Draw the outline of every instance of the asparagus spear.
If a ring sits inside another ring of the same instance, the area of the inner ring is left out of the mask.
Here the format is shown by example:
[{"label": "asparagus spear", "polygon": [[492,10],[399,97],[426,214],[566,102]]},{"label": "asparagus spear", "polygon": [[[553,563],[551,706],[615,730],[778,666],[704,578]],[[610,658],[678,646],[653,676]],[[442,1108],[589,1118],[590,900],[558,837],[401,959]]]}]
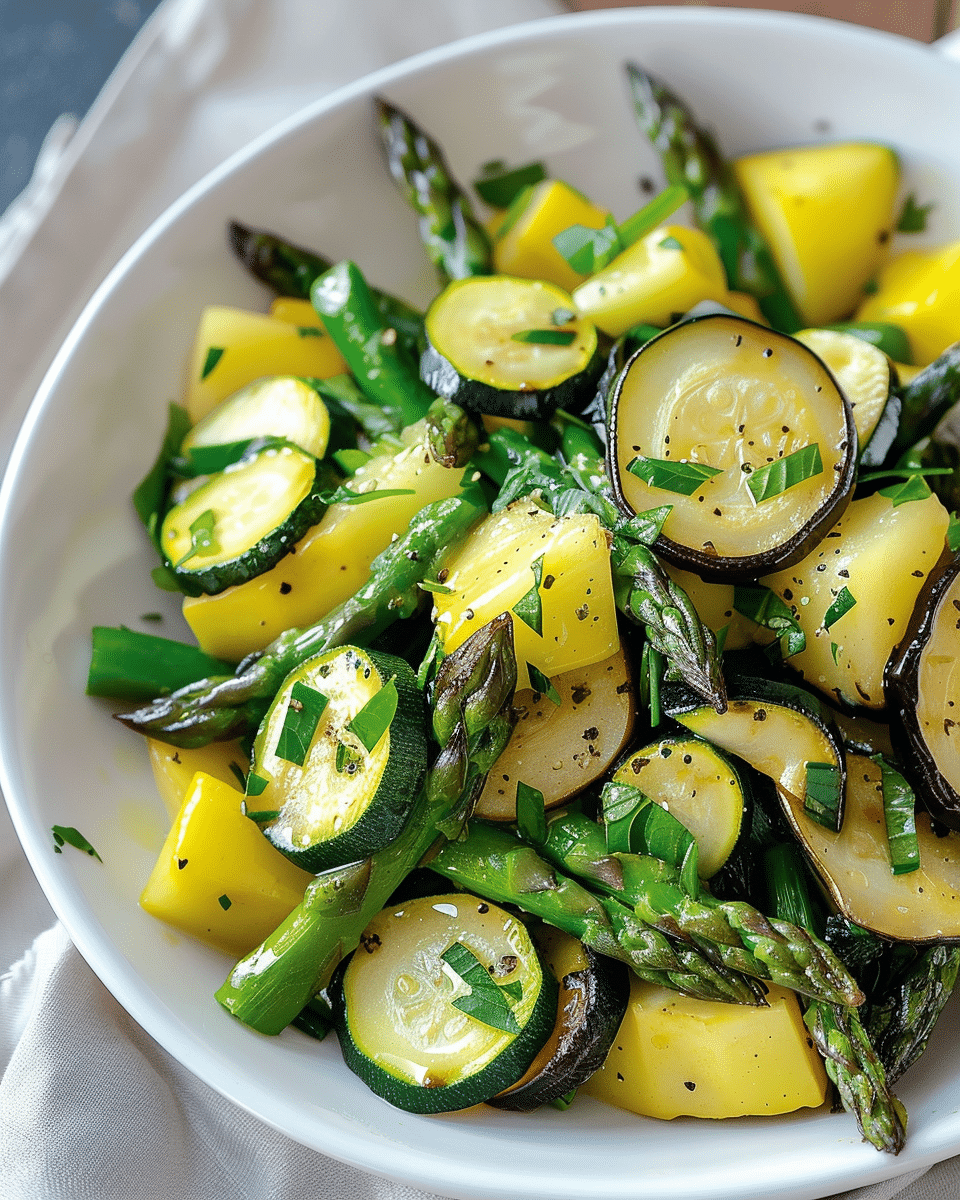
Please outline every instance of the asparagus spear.
[{"label": "asparagus spear", "polygon": [[276,1034],[286,1027],[327,983],[338,963],[358,945],[364,930],[396,888],[446,832],[455,837],[460,832],[489,769],[508,742],[512,726],[512,701],[516,680],[511,618],[505,613],[476,632],[439,666],[434,684],[434,734],[441,748],[403,831],[393,843],[364,861],[326,870],[308,885],[302,902],[264,943],[238,963],[216,994],[220,1003],[240,1020],[263,1033]]},{"label": "asparagus spear", "polygon": [[367,584],[311,627],[286,631],[261,653],[241,662],[233,675],[218,675],[199,680],[137,710],[117,715],[116,719],[133,730],[177,746],[192,748],[219,740],[228,740],[254,732],[285,676],[307,658],[327,648],[348,643],[366,645],[396,619],[412,614],[420,600],[419,582],[436,576],[444,558],[484,510],[478,494],[474,491],[429,504],[419,511],[405,534],[374,559]]},{"label": "asparagus spear", "polygon": [[670,89],[634,64],[628,64],[627,71],[637,122],[660,156],[668,183],[687,187],[699,226],[711,237],[723,263],[731,290],[747,292],[755,296],[765,317],[775,328],[793,334],[803,325],[783,284],[766,241],[752,223],[731,168],[710,133],[698,124],[688,106]]},{"label": "asparagus spear", "polygon": [[721,901],[704,892],[696,898],[682,887],[679,870],[648,854],[608,853],[603,827],[582,814],[566,812],[551,820],[542,850],[545,858],[588,882],[590,887],[628,904],[639,918],[674,938],[696,945],[724,966],[754,978],[769,980],[805,995],[844,1005],[856,1005],[864,1001],[861,990],[830,949],[808,932],[788,922],[766,917],[751,905],[740,901]]},{"label": "asparagus spear", "polygon": [[472,212],[469,200],[452,176],[440,147],[402,111],[383,99],[375,99],[375,104],[382,140],[391,173],[408,202],[418,215],[421,240],[444,282],[493,272],[492,255],[489,239]]},{"label": "asparagus spear", "polygon": [[508,830],[475,821],[462,839],[446,843],[428,863],[430,868],[461,887],[497,903],[510,903],[575,937],[598,952],[628,964],[640,978],[701,999],[758,1005],[763,1002],[750,980],[712,961],[695,946],[674,942],[613,897],[598,896],[558,869]]},{"label": "asparagus spear", "polygon": [[476,451],[480,438],[478,427],[472,417],[458,405],[443,398],[437,398],[426,413],[427,434],[430,453],[435,461],[448,468],[465,468]]},{"label": "asparagus spear", "polygon": [[195,646],[170,639],[121,627],[117,628],[95,626],[92,632],[92,652],[86,688],[88,695],[138,701],[166,694],[193,681],[204,673],[230,670],[230,664],[205,654]]}]

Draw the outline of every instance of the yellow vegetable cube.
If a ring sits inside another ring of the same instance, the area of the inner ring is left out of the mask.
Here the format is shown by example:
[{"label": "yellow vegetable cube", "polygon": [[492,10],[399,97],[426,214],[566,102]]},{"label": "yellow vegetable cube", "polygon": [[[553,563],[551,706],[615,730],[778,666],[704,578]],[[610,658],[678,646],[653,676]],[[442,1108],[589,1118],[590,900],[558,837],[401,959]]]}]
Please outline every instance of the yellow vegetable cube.
[{"label": "yellow vegetable cube", "polygon": [[710,239],[702,231],[675,225],[661,226],[639,240],[573,291],[573,301],[579,312],[590,319],[605,333],[617,338],[637,323],[665,326],[704,299],[726,304],[728,298],[727,281],[722,263]]},{"label": "yellow vegetable cube", "polygon": [[585,278],[573,269],[553,244],[553,238],[575,224],[599,230],[605,225],[608,212],[594,205],[581,194],[564,182],[553,180],[545,180],[533,187],[522,212],[505,231],[496,233],[494,243],[494,263],[498,274],[551,282],[569,292]]},{"label": "yellow vegetable cube", "polygon": [[903,252],[892,260],[880,273],[877,291],[865,299],[857,311],[856,320],[885,321],[899,325],[908,336],[915,362],[920,366],[927,365],[951,344],[960,340],[960,240],[941,247]]},{"label": "yellow vegetable cube", "polygon": [[611,657],[619,645],[607,536],[598,519],[590,514],[557,518],[528,502],[517,502],[481,522],[449,564],[445,584],[452,591],[435,595],[436,624],[446,653],[452,652],[476,630],[505,611],[512,612],[519,689],[543,690],[530,680],[529,666],[549,677]]},{"label": "yellow vegetable cube", "polygon": [[409,445],[395,455],[376,456],[358,470],[347,486],[361,493],[391,489],[405,490],[407,494],[356,504],[338,503],[330,506],[319,523],[271,570],[218,594],[184,598],[183,614],[204,652],[236,662],[248,653],[264,647],[286,629],[310,625],[353,594],[368,580],[371,562],[396,536],[402,534],[422,506],[460,493],[464,470],[447,468],[435,462],[428,452],[422,423],[409,428]]},{"label": "yellow vegetable cube", "polygon": [[185,393],[185,406],[192,422],[196,423],[221,401],[256,379],[274,375],[298,375],[322,378],[346,372],[347,366],[332,340],[310,328],[303,334],[300,327],[268,315],[233,308],[213,306],[205,309],[202,313],[189,362]]},{"label": "yellow vegetable cube", "polygon": [[325,331],[325,327],[322,320],[310,300],[291,297],[278,296],[272,303],[270,309],[270,317],[301,328],[314,328]]},{"label": "yellow vegetable cube", "polygon": [[205,942],[239,956],[258,946],[295,908],[312,876],[296,867],[269,843],[256,824],[241,812],[242,794],[234,787],[200,771],[194,777],[140,899],[141,906],[153,916]]},{"label": "yellow vegetable cube", "polygon": [[826,1100],[828,1083],[822,1062],[805,1027],[796,995],[771,983],[766,1007],[753,1007],[694,999],[633,977],[628,1010],[603,1067],[579,1090],[584,1094],[644,1116],[667,1119],[683,1116],[718,1118],[782,1114],[804,1107],[819,1107]]},{"label": "yellow vegetable cube", "polygon": [[155,783],[171,820],[176,816],[182,805],[185,794],[196,773],[200,771],[232,786],[242,793],[243,785],[234,768],[238,768],[245,775],[249,768],[249,756],[242,749],[237,741],[213,742],[206,746],[192,749],[181,748],[153,739],[147,739],[148,750]]},{"label": "yellow vegetable cube", "polygon": [[880,268],[895,222],[900,169],[895,153],[885,146],[863,143],[841,143],[767,152],[740,158],[734,165],[735,174],[755,224],[767,240],[786,287],[806,324],[817,327],[849,317],[862,299],[864,288]]}]

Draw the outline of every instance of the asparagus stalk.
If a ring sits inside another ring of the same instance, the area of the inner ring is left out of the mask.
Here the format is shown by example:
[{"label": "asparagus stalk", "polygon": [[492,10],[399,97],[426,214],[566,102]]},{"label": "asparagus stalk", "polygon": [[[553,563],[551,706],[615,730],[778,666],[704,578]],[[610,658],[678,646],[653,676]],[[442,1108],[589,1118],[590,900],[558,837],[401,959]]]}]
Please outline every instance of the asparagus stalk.
[{"label": "asparagus stalk", "polygon": [[435,577],[445,557],[484,510],[477,494],[473,492],[431,503],[419,511],[406,532],[373,560],[369,580],[359,591],[312,626],[286,631],[261,653],[241,662],[233,675],[215,675],[195,682],[132,712],[117,714],[116,719],[135,731],[186,749],[253,733],[286,675],[309,657],[325,649],[350,643],[366,645],[397,619],[413,614],[421,599],[420,582]]},{"label": "asparagus stalk", "polygon": [[137,701],[144,700],[167,694],[190,683],[206,673],[230,671],[230,664],[205,654],[195,646],[170,639],[121,627],[117,628],[97,626],[92,629],[92,652],[86,688],[87,695]]},{"label": "asparagus stalk", "polygon": [[472,212],[469,200],[453,178],[440,147],[402,111],[383,99],[376,99],[375,106],[389,169],[405,198],[418,215],[421,240],[444,282],[493,272],[492,255],[489,239]]},{"label": "asparagus stalk", "polygon": [[615,897],[599,896],[564,873],[507,830],[476,821],[462,838],[444,844],[428,864],[431,869],[465,889],[494,902],[511,904],[578,938],[581,942],[600,953],[628,964],[640,978],[698,998],[755,1005],[763,1002],[750,980],[712,961],[694,945],[674,942],[651,924],[639,918]]},{"label": "asparagus stalk", "polygon": [[626,66],[638,126],[659,154],[668,183],[687,187],[699,226],[712,238],[725,269],[730,290],[752,293],[772,326],[790,334],[797,331],[803,324],[783,284],[766,241],[752,223],[731,168],[710,133],[698,124],[688,106],[670,89],[632,63]]},{"label": "asparagus stalk", "polygon": [[907,451],[914,443],[932,433],[939,422],[960,398],[960,341],[949,347],[901,389],[901,411],[898,431],[890,453],[891,462]]},{"label": "asparagus stalk", "polygon": [[551,820],[542,850],[544,857],[570,873],[588,881],[589,886],[630,906],[638,917],[669,936],[697,947],[727,968],[761,980],[770,980],[800,993],[832,1003],[855,1006],[864,1000],[860,988],[828,947],[806,931],[784,921],[764,916],[760,911],[743,901],[720,901],[705,891],[695,898],[681,884],[679,870],[648,854],[608,853],[603,826],[579,813],[567,812]]},{"label": "asparagus stalk", "polygon": [[435,461],[448,468],[463,468],[469,463],[479,444],[480,436],[477,424],[465,410],[449,400],[437,398],[426,413],[427,435],[431,455]]},{"label": "asparagus stalk", "polygon": [[463,826],[488,770],[509,741],[516,676],[511,617],[505,613],[476,632],[440,664],[434,684],[434,735],[442,746],[404,829],[393,843],[364,861],[326,870],[308,885],[302,902],[265,942],[237,964],[215,996],[233,1016],[263,1033],[280,1033],[328,982],[338,963],[358,945],[365,928],[405,877],[416,867],[445,831],[456,837]]}]

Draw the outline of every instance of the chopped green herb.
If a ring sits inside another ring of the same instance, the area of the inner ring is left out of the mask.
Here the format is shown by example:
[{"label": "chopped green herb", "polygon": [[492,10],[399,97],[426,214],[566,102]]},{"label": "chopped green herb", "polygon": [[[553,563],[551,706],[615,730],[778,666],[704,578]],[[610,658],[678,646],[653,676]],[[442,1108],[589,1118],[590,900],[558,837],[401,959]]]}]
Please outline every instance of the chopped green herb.
[{"label": "chopped green herb", "polygon": [[205,557],[218,553],[220,546],[215,536],[216,516],[212,509],[207,509],[194,520],[189,527],[191,537],[189,550],[172,566],[176,569],[193,557]]},{"label": "chopped green herb", "polygon": [[244,815],[258,824],[263,824],[271,822],[277,819],[280,814],[280,810],[247,810]]},{"label": "chopped green herb", "polygon": [[336,451],[333,455],[334,461],[349,475],[355,474],[358,469],[370,461],[371,455],[361,450],[347,447]]},{"label": "chopped green herb", "polygon": [[154,584],[158,589],[170,592],[180,592],[181,588],[178,579],[170,568],[166,566],[160,566],[150,570],[151,578]]},{"label": "chopped green herb", "polygon": [[496,161],[485,164],[481,169],[481,175],[473,181],[473,185],[482,200],[494,208],[508,208],[518,194],[547,178],[546,170],[542,162],[533,162],[520,167],[508,168],[503,161]]},{"label": "chopped green herb", "polygon": [[556,1109],[562,1111],[568,1110],[571,1106],[577,1094],[578,1089],[574,1088],[565,1094],[550,1101],[550,1105]]},{"label": "chopped green herb", "polygon": [[531,329],[515,332],[510,339],[521,343],[563,346],[570,345],[575,339],[577,335],[575,330],[549,329]]},{"label": "chopped green herb", "polygon": [[226,894],[224,894],[218,897],[218,903],[225,912],[232,906],[232,902]]},{"label": "chopped green herb", "polygon": [[327,696],[297,680],[293,686],[275,751],[277,757],[302,767],[324,711],[329,701]]},{"label": "chopped green herb", "polygon": [[956,552],[960,547],[960,519],[955,512],[951,512],[949,517],[948,528],[946,534],[946,541],[951,552]]},{"label": "chopped green herb", "polygon": [[935,206],[932,201],[924,205],[918,205],[915,193],[909,193],[905,200],[896,224],[896,231],[902,233],[917,233],[926,231],[929,214]]},{"label": "chopped green herb", "polygon": [[837,594],[834,600],[826,611],[823,622],[823,629],[828,630],[847,612],[857,603],[856,599],[847,587],[843,587]]},{"label": "chopped green herb", "polygon": [[231,761],[229,765],[231,772],[238,781],[242,789],[246,791],[247,776],[243,769],[238,763]]},{"label": "chopped green herb", "polygon": [[171,463],[178,454],[184,438],[191,428],[191,420],[182,405],[170,404],[168,410],[167,424],[160,450],[149,471],[133,492],[134,509],[159,550],[158,534],[161,514],[165,506],[171,471]]},{"label": "chopped green herb", "polygon": [[414,489],[375,489],[362,493],[358,493],[346,488],[342,487],[328,494],[325,498],[327,504],[340,503],[355,505],[398,496],[414,494]]},{"label": "chopped green herb", "polygon": [[612,218],[608,218],[606,224],[599,229],[576,224],[558,233],[552,240],[553,245],[574,271],[582,275],[590,275],[608,263],[620,251],[621,246],[616,225]]},{"label": "chopped green herb", "polygon": [[658,247],[664,249],[683,250],[683,245],[675,236],[668,236],[657,243]]},{"label": "chopped green herb", "polygon": [[913,791],[906,779],[880,754],[874,754],[871,759],[881,768],[881,775],[884,816],[891,861],[891,868],[894,875],[907,874],[920,868],[920,851],[915,822],[916,799]]},{"label": "chopped green herb", "polygon": [[665,521],[672,509],[672,505],[664,505],[659,507],[641,512],[631,518],[617,529],[618,535],[643,545],[652,545],[660,535]]},{"label": "chopped green herb", "polygon": [[670,185],[649,202],[621,224],[618,231],[622,248],[626,249],[655,229],[660,225],[689,199],[689,191],[682,185]]},{"label": "chopped green herb", "polygon": [[256,797],[262,794],[269,784],[269,780],[251,771],[247,776],[246,787],[246,796]]},{"label": "chopped green herb", "polygon": [[145,622],[154,623],[163,623],[164,618],[162,613],[153,611],[155,612],[142,613],[140,619]]},{"label": "chopped green herb", "polygon": [[503,988],[499,986],[473,952],[461,942],[454,942],[441,956],[442,961],[471,989],[468,994],[455,998],[452,1002],[453,1006],[489,1027],[515,1034],[520,1033],[520,1028]]},{"label": "chopped green herb", "polygon": [[512,612],[539,636],[542,636],[542,599],[540,593],[540,588],[542,580],[544,555],[540,555],[531,565],[534,578],[534,583],[530,590],[513,606]]},{"label": "chopped green herb", "polygon": [[696,870],[698,854],[697,842],[680,820],[637,788],[629,784],[612,782],[605,785],[601,793],[601,803],[608,850],[612,853],[649,854],[681,870],[681,883],[689,894],[696,896],[700,891]]},{"label": "chopped green herb", "polygon": [[297,334],[302,338],[318,338],[324,336],[324,331],[316,326],[297,326]]},{"label": "chopped green herb", "polygon": [[521,189],[515,196],[508,207],[502,221],[498,226],[494,235],[495,239],[502,239],[524,214],[534,190],[533,184]]},{"label": "chopped green herb", "polygon": [[447,585],[431,580],[422,580],[419,584],[420,589],[427,592],[435,594],[452,594],[454,589]]},{"label": "chopped green herb", "polygon": [[884,488],[879,489],[879,494],[891,500],[892,506],[896,507],[904,503],[923,500],[929,497],[932,493],[924,478],[919,475],[911,475],[908,479]]},{"label": "chopped green herb", "polygon": [[842,648],[836,642],[830,642],[830,648],[832,657],[835,664],[839,665],[838,659],[838,655]]},{"label": "chopped green herb", "polygon": [[62,845],[67,844],[102,862],[99,854],[87,839],[73,827],[54,825],[51,829],[54,841],[54,853],[62,853]]},{"label": "chopped green herb", "polygon": [[225,352],[225,347],[214,347],[212,346],[208,348],[202,367],[200,379],[203,381],[209,376],[218,364]]},{"label": "chopped green herb", "polygon": [[803,651],[806,643],[805,635],[796,617],[788,605],[771,589],[761,585],[742,585],[734,588],[734,607],[737,612],[764,628],[770,629],[778,634],[778,643],[783,658],[787,658]]},{"label": "chopped green herb", "polygon": [[532,689],[549,700],[558,707],[562,704],[561,698],[550,679],[532,664],[526,663]]},{"label": "chopped green herb", "polygon": [[693,495],[706,481],[714,476],[722,473],[722,469],[699,463],[648,458],[638,455],[628,464],[627,469],[630,473],[643,480],[651,486],[685,495]]},{"label": "chopped green herb", "polygon": [[774,462],[754,470],[748,477],[747,485],[756,502],[761,503],[823,472],[823,466],[818,443],[811,443]]},{"label": "chopped green herb", "polygon": [[838,832],[841,794],[841,777],[836,763],[808,762],[805,764],[806,782],[804,801],[804,810],[813,820],[827,828]]},{"label": "chopped green herb", "polygon": [[521,836],[536,845],[541,845],[546,841],[547,831],[543,792],[518,780],[516,799],[517,824]]},{"label": "chopped green herb", "polygon": [[397,709],[398,697],[395,679],[391,678],[367,702],[363,707],[348,723],[347,729],[355,735],[370,754],[389,728]]}]

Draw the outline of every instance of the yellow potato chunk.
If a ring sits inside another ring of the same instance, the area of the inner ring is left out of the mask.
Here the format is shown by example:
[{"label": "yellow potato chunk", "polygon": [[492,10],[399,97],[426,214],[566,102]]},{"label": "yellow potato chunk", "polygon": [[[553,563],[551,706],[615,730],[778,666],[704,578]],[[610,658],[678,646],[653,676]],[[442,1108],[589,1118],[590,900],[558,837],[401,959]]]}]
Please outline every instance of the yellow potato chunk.
[{"label": "yellow potato chunk", "polygon": [[261,943],[295,908],[312,876],[296,867],[269,843],[256,824],[241,812],[242,795],[236,787],[198,771],[192,781],[140,899],[141,907],[153,916],[202,941],[238,956],[247,953]]},{"label": "yellow potato chunk", "polygon": [[807,325],[818,326],[843,319],[855,309],[882,262],[895,224],[900,169],[895,154],[885,146],[863,143],[840,143],[772,151],[744,157],[735,162],[734,171],[753,219],[768,242],[789,293]]},{"label": "yellow potato chunk", "polygon": [[243,785],[233,767],[239,768],[245,775],[249,768],[249,755],[242,750],[238,741],[214,742],[202,747],[190,749],[180,748],[155,739],[147,739],[150,762],[156,786],[171,820],[179,813],[187,790],[197,772],[202,772],[232,786],[242,793]]},{"label": "yellow potato chunk", "polygon": [[960,240],[940,247],[906,251],[892,260],[879,275],[877,290],[863,301],[856,313],[856,320],[889,322],[898,325],[907,334],[915,363],[921,367],[930,363],[949,346],[960,339]]},{"label": "yellow potato chunk", "polygon": [[505,611],[512,612],[519,690],[532,687],[530,666],[547,678],[609,658],[619,645],[607,536],[596,517],[590,514],[556,518],[528,501],[519,501],[482,521],[451,561],[444,582],[451,592],[435,594],[435,620],[446,654],[451,653],[475,631]]},{"label": "yellow potato chunk", "polygon": [[710,239],[701,231],[676,225],[661,226],[636,242],[573,291],[573,300],[577,310],[610,337],[618,337],[638,323],[665,326],[704,299],[726,304],[728,298],[727,283],[722,263]]},{"label": "yellow potato chunk", "polygon": [[575,224],[598,230],[604,226],[608,212],[594,205],[581,194],[562,181],[545,180],[534,186],[521,214],[504,231],[495,233],[494,248],[494,261],[497,273],[507,275],[550,282],[569,292],[585,278],[569,265],[553,244],[553,238]]},{"label": "yellow potato chunk", "polygon": [[272,375],[295,375],[322,378],[343,373],[348,369],[332,339],[309,326],[298,326],[268,315],[234,308],[211,306],[202,312],[188,366],[184,403],[191,421],[196,423],[220,402],[254,380]]},{"label": "yellow potato chunk", "polygon": [[272,303],[270,309],[270,316],[278,320],[303,328],[314,328],[325,331],[325,327],[321,318],[314,308],[310,300],[291,297],[278,296]]},{"label": "yellow potato chunk", "polygon": [[410,427],[410,444],[396,454],[375,457],[358,469],[348,486],[362,494],[378,489],[403,490],[408,493],[358,504],[338,503],[330,506],[319,523],[271,570],[218,594],[184,598],[183,613],[202,649],[215,656],[233,662],[268,644],[286,629],[310,625],[356,592],[367,581],[372,561],[395,537],[403,533],[421,506],[459,493],[464,472],[435,463],[425,446],[423,425]]},{"label": "yellow potato chunk", "polygon": [[822,1063],[804,1026],[799,1005],[794,993],[770,984],[767,1007],[759,1008],[693,999],[633,977],[629,1007],[603,1067],[580,1089],[581,1093],[644,1116],[668,1119],[683,1116],[718,1118],[783,1114],[804,1107],[819,1107],[826,1099],[828,1083]]}]

